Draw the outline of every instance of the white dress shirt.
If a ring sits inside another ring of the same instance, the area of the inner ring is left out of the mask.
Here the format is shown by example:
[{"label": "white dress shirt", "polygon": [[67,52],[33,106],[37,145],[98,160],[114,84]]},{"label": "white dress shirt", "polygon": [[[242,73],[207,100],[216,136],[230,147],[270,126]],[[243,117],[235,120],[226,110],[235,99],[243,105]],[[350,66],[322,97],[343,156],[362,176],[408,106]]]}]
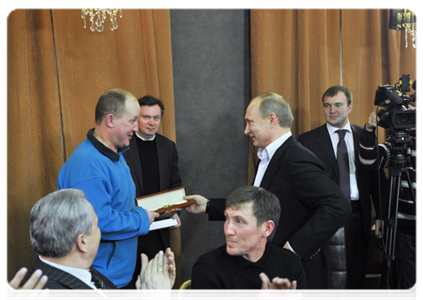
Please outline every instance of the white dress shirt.
[{"label": "white dress shirt", "polygon": [[329,134],[332,142],[333,150],[334,148],[335,157],[337,157],[337,145],[339,141],[339,135],[335,130],[342,129],[348,130],[344,138],[347,146],[349,162],[350,180],[350,195],[351,201],[359,200],[359,194],[356,175],[355,153],[354,150],[354,141],[351,126],[348,120],[346,125],[342,128],[338,128],[326,123]]}]

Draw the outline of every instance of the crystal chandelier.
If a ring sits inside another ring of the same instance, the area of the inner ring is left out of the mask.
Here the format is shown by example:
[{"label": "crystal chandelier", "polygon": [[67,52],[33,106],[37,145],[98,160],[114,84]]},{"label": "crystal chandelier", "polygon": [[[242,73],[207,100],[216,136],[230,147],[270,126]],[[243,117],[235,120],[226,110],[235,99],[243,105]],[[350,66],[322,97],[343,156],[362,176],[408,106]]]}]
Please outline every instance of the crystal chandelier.
[{"label": "crystal chandelier", "polygon": [[412,38],[412,44],[415,49],[416,47],[416,17],[414,12],[410,10],[406,9],[392,9],[390,13],[390,21],[389,28],[396,30],[405,30],[405,47],[408,48],[408,34],[410,34]]},{"label": "crystal chandelier", "polygon": [[122,9],[81,9],[81,17],[84,21],[84,28],[86,28],[86,16],[89,15],[89,19],[91,22],[90,28],[92,32],[96,31],[101,33],[104,29],[103,25],[108,14],[111,22],[111,31],[118,29],[117,18],[117,12],[122,19]]}]

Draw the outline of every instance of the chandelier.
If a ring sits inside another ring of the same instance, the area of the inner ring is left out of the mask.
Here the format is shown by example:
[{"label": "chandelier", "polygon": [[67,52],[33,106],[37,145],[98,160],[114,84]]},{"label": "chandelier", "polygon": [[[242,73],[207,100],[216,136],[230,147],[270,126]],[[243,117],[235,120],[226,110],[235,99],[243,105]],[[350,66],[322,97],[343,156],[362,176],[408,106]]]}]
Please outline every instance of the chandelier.
[{"label": "chandelier", "polygon": [[108,15],[110,19],[111,25],[111,31],[118,29],[117,18],[117,12],[122,19],[122,9],[81,9],[81,17],[84,21],[84,28],[86,28],[86,16],[89,15],[89,19],[91,22],[90,28],[92,32],[101,32],[105,29],[103,25]]},{"label": "chandelier", "polygon": [[414,12],[410,10],[406,9],[391,9],[390,14],[389,28],[396,30],[405,30],[405,47],[408,48],[408,40],[407,36],[410,34],[412,38],[412,44],[415,49],[416,47],[416,17]]}]

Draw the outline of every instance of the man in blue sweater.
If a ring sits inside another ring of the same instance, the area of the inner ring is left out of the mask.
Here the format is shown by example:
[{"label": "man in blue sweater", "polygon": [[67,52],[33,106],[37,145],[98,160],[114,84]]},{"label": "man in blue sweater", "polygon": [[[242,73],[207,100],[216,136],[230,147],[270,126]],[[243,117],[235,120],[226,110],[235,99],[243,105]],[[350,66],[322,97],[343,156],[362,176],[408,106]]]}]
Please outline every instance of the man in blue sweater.
[{"label": "man in blue sweater", "polygon": [[150,225],[159,214],[147,211],[140,207],[135,206],[135,186],[131,176],[130,170],[121,152],[126,150],[133,135],[138,129],[137,121],[140,115],[140,107],[135,97],[129,92],[118,89],[111,89],[101,95],[96,106],[95,117],[96,126],[87,133],[87,137],[74,151],[62,168],[58,177],[57,189],[76,188],[84,191],[87,199],[92,205],[98,217],[98,224],[102,237],[96,258],[93,263],[94,267],[113,282],[119,288],[134,288],[130,284],[136,263],[137,237],[148,233]]}]

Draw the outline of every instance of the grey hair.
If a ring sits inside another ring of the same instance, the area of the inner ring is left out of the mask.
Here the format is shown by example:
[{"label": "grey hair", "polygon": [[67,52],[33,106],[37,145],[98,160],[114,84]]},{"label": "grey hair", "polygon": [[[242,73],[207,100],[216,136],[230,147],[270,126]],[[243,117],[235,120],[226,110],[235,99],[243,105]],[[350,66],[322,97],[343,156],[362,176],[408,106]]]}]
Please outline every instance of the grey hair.
[{"label": "grey hair", "polygon": [[272,233],[268,239],[272,240],[277,228],[279,222],[281,210],[280,203],[279,199],[277,198],[275,194],[260,187],[252,186],[242,186],[233,191],[226,201],[226,208],[232,207],[235,209],[239,209],[243,205],[248,203],[252,203],[252,208],[253,214],[257,219],[257,226],[259,226],[265,222],[271,220],[275,223],[275,227]]},{"label": "grey hair", "polygon": [[294,119],[289,105],[284,98],[280,95],[273,92],[267,92],[256,97],[262,100],[259,106],[258,111],[263,118],[274,112],[278,120],[280,126],[284,128],[290,128]]},{"label": "grey hair", "polygon": [[34,251],[43,256],[55,258],[59,258],[64,257],[70,253],[76,242],[77,238],[80,234],[92,235],[92,225],[94,221],[94,215],[85,198],[85,193],[77,189],[62,189],[51,193],[38,201],[31,210],[30,217],[30,240]]}]

